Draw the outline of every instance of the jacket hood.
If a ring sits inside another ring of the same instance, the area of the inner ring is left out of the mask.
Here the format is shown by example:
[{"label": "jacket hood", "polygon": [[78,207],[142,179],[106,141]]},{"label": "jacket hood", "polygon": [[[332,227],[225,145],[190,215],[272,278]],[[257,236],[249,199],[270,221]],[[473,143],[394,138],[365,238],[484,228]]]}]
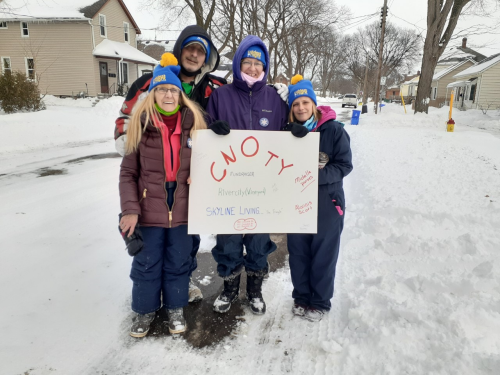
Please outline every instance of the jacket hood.
[{"label": "jacket hood", "polygon": [[336,113],[331,107],[327,106],[318,106],[317,108],[321,113],[322,114],[321,119],[315,129],[318,129],[321,125],[330,120],[335,120],[336,118]]},{"label": "jacket hood", "polygon": [[240,80],[242,79],[241,74],[241,67],[240,67],[243,54],[252,46],[259,46],[264,51],[265,55],[266,63],[264,71],[265,75],[262,81],[267,82],[267,77],[269,69],[269,53],[267,48],[263,41],[258,37],[253,35],[249,35],[243,39],[236,51],[233,59],[233,63],[232,68],[234,77]]},{"label": "jacket hood", "polygon": [[210,37],[206,31],[202,28],[196,25],[191,25],[184,28],[175,43],[173,51],[174,56],[178,59],[180,65],[181,57],[181,47],[185,39],[186,39],[192,36],[200,36],[206,39],[210,46],[210,55],[208,60],[205,64],[201,69],[201,73],[195,77],[195,84],[197,84],[205,75],[214,71],[218,68],[220,60],[220,56],[217,49],[214,45]]}]

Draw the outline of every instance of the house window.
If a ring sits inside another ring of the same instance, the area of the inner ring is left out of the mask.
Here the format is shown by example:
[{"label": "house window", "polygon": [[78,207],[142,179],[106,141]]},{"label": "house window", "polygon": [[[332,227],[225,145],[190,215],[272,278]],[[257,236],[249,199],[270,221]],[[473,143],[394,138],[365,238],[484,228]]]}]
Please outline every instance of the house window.
[{"label": "house window", "polygon": [[123,23],[124,31],[124,41],[128,43],[129,43],[129,24],[125,22]]},{"label": "house window", "polygon": [[34,59],[32,58],[25,58],[26,72],[27,77],[32,80],[35,80],[36,77],[35,72],[35,66]]},{"label": "house window", "polygon": [[99,14],[99,21],[100,35],[103,37],[107,37],[106,30],[106,16],[102,14]]},{"label": "house window", "polygon": [[22,22],[20,23],[21,27],[21,33],[22,37],[29,37],[29,33],[28,24],[27,22]]},{"label": "house window", "polygon": [[10,57],[2,57],[1,59],[2,69],[2,73],[4,74],[7,72],[11,73],[12,71],[11,65],[11,61]]},{"label": "house window", "polygon": [[152,73],[152,70],[142,70],[141,73],[142,71],[142,75],[149,74],[147,73]]},{"label": "house window", "polygon": [[124,62],[122,62],[121,64],[120,62],[121,74],[121,83],[124,84],[128,84],[128,63]]},{"label": "house window", "polygon": [[475,98],[476,84],[474,84],[471,86],[469,100],[473,100],[473,102]]},{"label": "house window", "polygon": [[9,28],[7,26],[7,22],[5,21],[1,21],[0,24],[0,29],[5,29]]},{"label": "house window", "polygon": [[433,89],[433,96],[432,98],[434,101],[437,97],[437,87],[436,87],[434,88]]}]

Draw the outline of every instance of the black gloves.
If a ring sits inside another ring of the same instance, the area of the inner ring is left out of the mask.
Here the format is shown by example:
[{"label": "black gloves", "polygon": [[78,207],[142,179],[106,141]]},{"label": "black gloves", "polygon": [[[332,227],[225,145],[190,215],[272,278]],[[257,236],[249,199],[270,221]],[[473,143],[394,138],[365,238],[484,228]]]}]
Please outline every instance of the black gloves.
[{"label": "black gloves", "polygon": [[212,123],[209,127],[213,132],[219,135],[226,135],[230,133],[230,128],[229,124],[225,121],[221,120],[217,120]]},{"label": "black gloves", "polygon": [[284,130],[289,131],[296,137],[301,138],[305,136],[309,133],[309,130],[304,126],[293,122],[288,124],[287,124]]}]

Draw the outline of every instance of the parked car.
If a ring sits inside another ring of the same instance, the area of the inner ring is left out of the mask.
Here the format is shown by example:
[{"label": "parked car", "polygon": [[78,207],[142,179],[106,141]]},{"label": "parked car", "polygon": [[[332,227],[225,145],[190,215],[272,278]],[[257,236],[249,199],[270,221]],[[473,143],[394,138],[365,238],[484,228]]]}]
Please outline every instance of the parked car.
[{"label": "parked car", "polygon": [[357,108],[358,103],[358,99],[356,94],[345,94],[342,101],[342,108],[344,108],[346,106],[352,106],[356,108]]},{"label": "parked car", "polygon": [[338,98],[339,99],[343,99],[344,96],[343,95],[339,95]]}]

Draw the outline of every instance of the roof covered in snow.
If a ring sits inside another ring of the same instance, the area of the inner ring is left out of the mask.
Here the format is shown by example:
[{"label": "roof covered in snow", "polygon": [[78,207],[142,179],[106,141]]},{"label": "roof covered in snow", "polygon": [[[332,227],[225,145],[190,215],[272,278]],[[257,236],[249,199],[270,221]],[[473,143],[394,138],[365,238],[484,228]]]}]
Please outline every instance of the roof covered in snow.
[{"label": "roof covered in snow", "polygon": [[452,46],[446,48],[442,54],[438,63],[439,64],[450,63],[454,63],[466,60],[467,59],[472,59],[478,62],[482,60],[486,57],[480,53],[468,47],[456,46]]},{"label": "roof covered in snow", "polygon": [[479,74],[500,62],[500,53],[491,56],[483,60],[476,65],[468,68],[454,76],[455,78],[468,76],[469,75],[475,74]]},{"label": "roof covered in snow", "polygon": [[110,58],[117,60],[123,59],[127,61],[152,65],[158,64],[158,61],[149,56],[133,47],[127,43],[118,42],[105,39],[97,45],[93,51],[93,55],[96,56]]},{"label": "roof covered in snow", "polygon": [[[54,20],[83,20],[92,19],[102,8],[109,0],[4,0],[0,2],[0,20],[8,21],[21,20],[25,21]],[[138,34],[140,34],[139,28],[122,0],[117,0],[129,18]]]},{"label": "roof covered in snow", "polygon": [[458,62],[452,65],[447,68],[440,71],[434,74],[432,80],[438,80],[456,69],[461,66],[468,61],[470,61],[474,64],[476,64],[476,62],[471,58],[466,58],[465,60],[461,61]]}]

